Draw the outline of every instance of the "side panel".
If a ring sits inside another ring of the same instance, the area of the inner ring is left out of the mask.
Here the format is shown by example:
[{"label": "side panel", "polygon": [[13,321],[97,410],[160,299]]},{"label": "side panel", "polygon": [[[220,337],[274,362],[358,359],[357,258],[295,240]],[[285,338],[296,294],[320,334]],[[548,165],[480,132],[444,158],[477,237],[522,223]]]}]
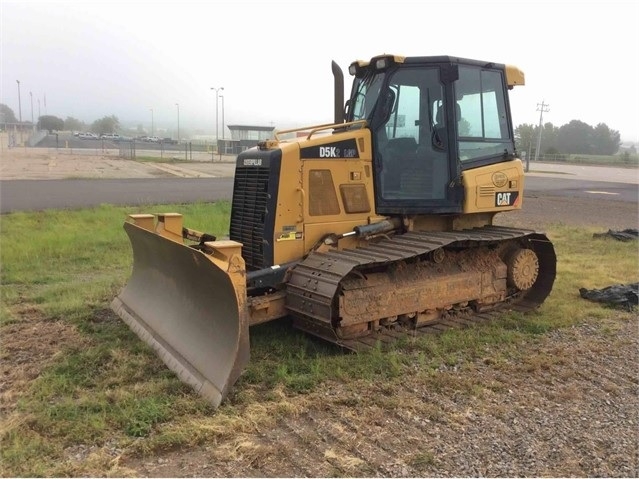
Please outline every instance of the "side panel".
[{"label": "side panel", "polygon": [[524,182],[524,173],[522,163],[519,159],[471,169],[463,171],[462,180],[466,193],[463,205],[463,213],[497,212],[521,209],[523,200]]},{"label": "side panel", "polygon": [[304,248],[307,252],[326,234],[334,233],[338,234],[352,231],[355,226],[369,223],[371,217],[376,217],[370,136],[369,130],[363,129],[342,134],[336,134],[313,141],[301,145],[303,189],[305,193],[304,211]]},{"label": "side panel", "polygon": [[303,225],[304,218],[303,209],[305,192],[303,191],[301,177],[302,166],[298,144],[281,144],[282,164],[279,174],[279,180],[273,193],[274,217],[274,227],[272,235],[269,239],[273,252],[273,264],[282,264],[300,259],[304,256]]}]

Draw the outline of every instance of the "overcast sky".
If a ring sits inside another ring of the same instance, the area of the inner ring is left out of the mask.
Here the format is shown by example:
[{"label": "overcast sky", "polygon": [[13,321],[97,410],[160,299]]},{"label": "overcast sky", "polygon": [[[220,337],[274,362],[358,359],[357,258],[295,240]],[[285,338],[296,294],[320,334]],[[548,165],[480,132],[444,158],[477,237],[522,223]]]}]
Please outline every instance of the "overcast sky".
[{"label": "overcast sky", "polygon": [[550,107],[543,120],[559,126],[576,119],[593,126],[601,122],[620,132],[622,140],[639,142],[639,2],[633,1],[454,1],[351,0],[331,1],[173,1],[46,2],[0,0],[0,100],[19,115],[18,84],[20,80],[22,120],[31,120],[31,97],[36,119],[39,111],[64,118],[71,116],[88,123],[107,115],[116,115],[122,123],[135,122],[149,128],[153,116],[155,127],[176,128],[178,104],[181,129],[200,128],[211,135],[215,128],[215,93],[210,87],[222,87],[218,119],[221,128],[223,103],[225,124],[273,125],[278,129],[333,121],[333,80],[330,60],[335,60],[346,74],[346,95],[350,91],[348,65],[355,59],[367,59],[382,52],[408,56],[449,55],[516,65],[526,73],[526,86],[510,91],[515,125],[539,122],[538,104],[543,101]]}]

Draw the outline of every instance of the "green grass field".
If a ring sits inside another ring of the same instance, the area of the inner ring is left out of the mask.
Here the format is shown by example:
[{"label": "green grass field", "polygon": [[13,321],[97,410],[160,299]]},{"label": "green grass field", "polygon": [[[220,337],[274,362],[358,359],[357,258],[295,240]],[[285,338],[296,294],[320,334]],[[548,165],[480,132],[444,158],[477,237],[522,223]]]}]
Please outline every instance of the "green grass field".
[{"label": "green grass field", "polygon": [[[0,223],[1,294],[0,333],[3,339],[2,358],[6,383],[2,406],[1,439],[1,476],[101,476],[113,468],[112,457],[104,452],[109,448],[135,455],[197,444],[221,438],[296,412],[288,398],[311,393],[332,382],[348,383],[365,377],[388,386],[389,391],[409,373],[433,388],[448,387],[433,373],[441,364],[460,365],[489,353],[494,363],[517,357],[517,344],[588,319],[603,320],[611,318],[629,320],[637,313],[617,311],[579,298],[579,287],[595,288],[638,281],[639,261],[636,244],[592,238],[593,230],[551,225],[547,232],[557,250],[558,272],[553,293],[539,311],[523,316],[511,313],[491,324],[397,345],[388,351],[376,350],[360,354],[345,354],[330,345],[292,329],[286,319],[251,328],[251,362],[221,408],[214,410],[176,378],[109,308],[109,304],[130,276],[132,255],[122,224],[128,213],[178,211],[184,214],[187,227],[221,236],[228,235],[229,202],[215,204],[171,205],[129,208],[104,206],[90,210],[19,213],[2,216]],[[97,447],[81,461],[70,460],[75,450]],[[462,394],[475,394],[472,385],[454,384]],[[391,395],[376,400],[394,408]]]}]

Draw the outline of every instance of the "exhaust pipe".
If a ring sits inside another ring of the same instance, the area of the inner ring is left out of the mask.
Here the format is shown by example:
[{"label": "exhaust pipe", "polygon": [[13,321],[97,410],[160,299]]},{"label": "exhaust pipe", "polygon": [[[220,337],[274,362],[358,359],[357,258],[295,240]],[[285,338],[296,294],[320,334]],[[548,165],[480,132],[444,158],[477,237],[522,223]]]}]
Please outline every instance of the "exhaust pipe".
[{"label": "exhaust pipe", "polygon": [[338,64],[334,61],[332,61],[332,70],[334,77],[334,123],[336,124],[344,122],[344,76],[342,71]]}]

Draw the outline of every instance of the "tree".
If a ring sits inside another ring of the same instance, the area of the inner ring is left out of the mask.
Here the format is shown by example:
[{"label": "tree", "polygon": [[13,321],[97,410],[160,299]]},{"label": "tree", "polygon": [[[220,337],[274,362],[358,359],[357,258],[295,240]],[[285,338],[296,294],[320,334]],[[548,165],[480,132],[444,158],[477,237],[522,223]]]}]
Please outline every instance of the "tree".
[{"label": "tree", "polygon": [[[521,124],[515,130],[515,138],[517,149],[520,151],[526,151],[529,158],[534,156],[533,152],[536,148],[539,134],[539,127],[531,124]],[[559,129],[549,122],[543,125],[542,134],[542,141],[540,153],[552,151],[556,149],[558,130]]]},{"label": "tree", "polygon": [[[621,144],[619,131],[611,130],[605,123],[600,123],[594,128],[579,120],[572,120],[571,122],[558,128],[549,122],[543,125],[542,134],[542,141],[540,154],[556,153],[571,154],[613,155],[617,152]],[[536,147],[539,127],[528,124],[521,124],[515,130],[515,139],[518,150],[523,151],[530,151],[531,156]]]},{"label": "tree", "polygon": [[621,143],[619,131],[611,130],[605,123],[599,123],[594,129],[592,133],[592,141],[594,149],[591,153],[599,155],[615,155],[619,149]]},{"label": "tree", "polygon": [[518,126],[515,130],[515,140],[518,151],[526,151],[529,159],[531,157],[532,151],[536,144],[535,137],[535,127],[531,124],[523,124]]},{"label": "tree", "polygon": [[542,136],[542,142],[540,150],[540,154],[556,153],[558,149],[559,128],[555,127],[551,122],[548,122],[543,125]]},{"label": "tree", "polygon": [[91,130],[95,133],[99,135],[104,134],[112,134],[119,130],[120,126],[119,121],[117,117],[113,115],[107,116],[95,121],[92,125]]},{"label": "tree", "polygon": [[458,132],[459,136],[470,136],[471,126],[470,122],[463,118],[458,122]]},{"label": "tree", "polygon": [[41,116],[38,120],[38,129],[43,130],[48,130],[50,134],[54,131],[60,131],[64,130],[64,120],[55,116],[51,115]]},{"label": "tree", "polygon": [[559,128],[558,148],[561,152],[575,154],[589,154],[592,150],[591,140],[592,136],[592,127],[581,121],[577,120],[573,120]]},{"label": "tree", "polygon": [[4,104],[0,104],[0,123],[17,123],[18,121],[15,116],[13,110],[6,105]]},{"label": "tree", "polygon": [[72,117],[67,117],[64,121],[64,129],[68,131],[79,131],[84,130],[86,126],[84,123],[77,119]]}]

